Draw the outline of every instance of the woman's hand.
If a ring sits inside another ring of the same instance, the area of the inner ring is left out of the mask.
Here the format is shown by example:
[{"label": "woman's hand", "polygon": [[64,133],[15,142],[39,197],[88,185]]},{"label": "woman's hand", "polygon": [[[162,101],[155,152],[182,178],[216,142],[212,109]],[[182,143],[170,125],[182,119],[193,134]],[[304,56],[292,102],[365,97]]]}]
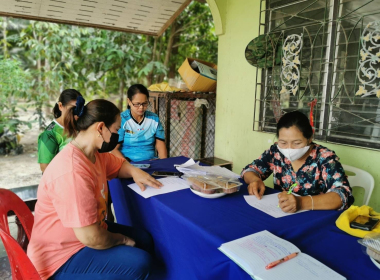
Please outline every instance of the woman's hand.
[{"label": "woman's hand", "polygon": [[79,228],[73,228],[74,233],[78,240],[84,245],[90,248],[98,250],[102,250],[110,248],[116,246],[120,245],[135,246],[135,241],[128,237],[119,233],[113,233],[108,231],[104,228],[100,226],[98,222],[91,225]]},{"label": "woman's hand", "polygon": [[142,191],[145,191],[146,187],[145,185],[150,186],[154,188],[159,189],[162,185],[163,184],[152,177],[152,176],[138,168],[134,167],[133,168],[131,171],[131,174],[135,183],[139,186]]},{"label": "woman's hand", "polygon": [[285,191],[282,192],[278,194],[279,202],[279,206],[283,212],[292,213],[294,213],[298,211],[299,209],[299,205],[297,197],[292,194],[289,194]]},{"label": "woman's hand", "polygon": [[135,241],[133,239],[126,236],[124,236],[124,242],[123,240],[124,245],[134,247],[135,245]]},{"label": "woman's hand", "polygon": [[254,181],[250,183],[249,183],[248,187],[248,191],[249,195],[254,195],[260,200],[262,197],[265,191],[265,186],[262,180],[261,179]]},{"label": "woman's hand", "polygon": [[248,191],[249,195],[254,195],[260,200],[263,195],[265,191],[265,186],[259,175],[254,172],[250,171],[247,171],[243,176],[244,181],[248,184]]}]

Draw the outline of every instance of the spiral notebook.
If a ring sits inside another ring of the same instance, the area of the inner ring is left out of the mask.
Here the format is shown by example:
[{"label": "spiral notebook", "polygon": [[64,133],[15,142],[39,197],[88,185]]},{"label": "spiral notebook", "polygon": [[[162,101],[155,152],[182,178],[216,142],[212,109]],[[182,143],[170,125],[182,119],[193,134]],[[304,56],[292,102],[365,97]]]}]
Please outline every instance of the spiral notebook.
[{"label": "spiral notebook", "polygon": [[[344,280],[345,278],[317,260],[308,255],[301,252],[296,246],[289,242],[274,235],[267,231],[263,231],[226,243],[222,244],[219,250],[231,259],[256,280],[292,280],[297,279],[320,280]],[[272,268],[268,269],[264,268],[269,264],[292,254],[297,253],[299,254],[294,258],[279,264]]]}]

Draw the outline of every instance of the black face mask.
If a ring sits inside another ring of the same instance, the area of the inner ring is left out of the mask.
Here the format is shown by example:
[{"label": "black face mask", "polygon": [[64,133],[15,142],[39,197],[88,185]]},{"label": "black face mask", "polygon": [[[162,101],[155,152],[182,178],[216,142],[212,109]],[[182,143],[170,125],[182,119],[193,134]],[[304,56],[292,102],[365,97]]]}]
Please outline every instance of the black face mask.
[{"label": "black face mask", "polygon": [[119,134],[117,133],[113,133],[107,128],[111,133],[111,135],[110,142],[107,142],[103,141],[101,149],[98,150],[99,153],[104,153],[112,151],[117,146],[119,138]]}]

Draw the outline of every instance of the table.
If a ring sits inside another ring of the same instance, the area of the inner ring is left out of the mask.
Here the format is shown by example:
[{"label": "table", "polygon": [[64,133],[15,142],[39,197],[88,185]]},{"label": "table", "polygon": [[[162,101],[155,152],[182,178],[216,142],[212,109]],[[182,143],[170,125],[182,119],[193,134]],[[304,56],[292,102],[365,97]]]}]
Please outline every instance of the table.
[{"label": "table", "polygon": [[[252,279],[247,273],[217,249],[221,244],[265,229],[276,235],[293,243],[303,252],[315,258],[350,280],[361,279],[380,279],[380,271],[362,251],[355,237],[351,236],[340,230],[334,224],[341,211],[309,211],[286,217],[276,219],[248,205],[242,196],[247,194],[246,185],[242,186],[239,192],[216,199],[206,199],[195,195],[189,190],[184,190],[145,199],[126,186],[133,181],[125,179],[115,179],[110,182],[111,194],[118,223],[145,228],[152,234],[155,243],[156,257],[164,264],[152,274],[151,279],[196,280],[205,279],[209,280],[218,279]],[[189,159],[185,157],[177,157],[140,163],[151,163],[150,173],[154,171],[175,171],[173,165],[183,163]],[[268,187],[265,194],[276,192]]]}]

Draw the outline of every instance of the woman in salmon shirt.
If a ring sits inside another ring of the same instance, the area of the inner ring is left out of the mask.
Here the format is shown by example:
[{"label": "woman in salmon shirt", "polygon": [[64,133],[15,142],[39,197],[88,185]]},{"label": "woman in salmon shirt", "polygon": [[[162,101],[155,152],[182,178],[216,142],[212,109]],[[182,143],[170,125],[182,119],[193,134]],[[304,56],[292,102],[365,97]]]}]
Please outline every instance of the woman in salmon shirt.
[{"label": "woman in salmon shirt", "polygon": [[120,110],[112,103],[105,100],[94,100],[85,105],[83,97],[78,97],[76,106],[69,109],[64,121],[64,125],[67,135],[74,138],[52,161],[45,170],[38,191],[37,202],[35,210],[35,220],[27,253],[40,275],[42,279],[147,279],[151,266],[151,254],[153,250],[153,242],[150,234],[144,231],[106,221],[108,198],[108,192],[107,181],[116,177],[123,178],[128,178],[132,177],[143,191],[148,186],[159,188],[161,184],[148,174],[139,169],[132,166],[124,159],[118,158],[109,153],[114,149],[118,141],[118,136],[117,132],[120,128]]}]

